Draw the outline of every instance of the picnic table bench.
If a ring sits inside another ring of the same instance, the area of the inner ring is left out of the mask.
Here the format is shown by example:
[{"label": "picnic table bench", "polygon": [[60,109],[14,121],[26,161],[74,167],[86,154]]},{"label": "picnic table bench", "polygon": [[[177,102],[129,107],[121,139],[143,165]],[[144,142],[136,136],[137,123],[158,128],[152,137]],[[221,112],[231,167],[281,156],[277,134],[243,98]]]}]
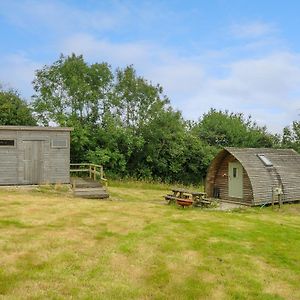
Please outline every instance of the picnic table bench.
[{"label": "picnic table bench", "polygon": [[177,203],[183,207],[192,205],[196,206],[199,205],[203,206],[204,205],[210,204],[209,200],[205,199],[206,193],[204,192],[198,192],[190,191],[185,189],[177,188],[173,188],[170,190],[174,193],[173,194],[169,194],[165,196],[164,196],[166,201],[168,201],[168,204],[172,204],[171,203],[176,201]]}]

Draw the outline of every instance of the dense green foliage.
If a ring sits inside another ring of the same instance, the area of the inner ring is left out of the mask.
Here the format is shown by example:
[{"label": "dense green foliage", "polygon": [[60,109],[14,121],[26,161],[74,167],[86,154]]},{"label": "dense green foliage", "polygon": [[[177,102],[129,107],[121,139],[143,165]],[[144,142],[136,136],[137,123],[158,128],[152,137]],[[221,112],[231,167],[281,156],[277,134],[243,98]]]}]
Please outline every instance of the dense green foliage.
[{"label": "dense green foliage", "polygon": [[12,90],[6,91],[0,89],[0,125],[36,125],[36,121],[32,115],[32,112],[24,100],[21,99],[17,92]]},{"label": "dense green foliage", "polygon": [[[110,177],[123,178],[127,177],[168,182],[197,183],[201,182],[212,159],[222,146],[246,147],[288,147],[300,152],[300,123],[295,121],[291,127],[285,128],[282,137],[268,133],[267,128],[258,126],[250,117],[244,117],[243,114],[211,109],[196,122],[184,120],[180,112],[174,110],[160,85],[156,85],[137,75],[132,65],[122,69],[113,70],[107,63],[88,64],[82,56],[73,55],[66,57],[62,55],[53,64],[37,70],[33,85],[35,91],[32,104],[38,123],[44,125],[55,124],[73,127],[71,150],[71,161],[76,162],[91,162],[104,165],[106,172]],[[0,92],[0,124],[14,124],[31,125],[35,124],[30,108],[19,97],[16,92]]]},{"label": "dense green foliage", "polygon": [[283,135],[282,142],[283,147],[289,148],[293,148],[295,150],[299,153],[300,153],[300,122],[296,122],[295,120],[291,126],[292,127],[285,127],[283,131]]},{"label": "dense green foliage", "polygon": [[[183,119],[181,113],[173,110],[161,86],[152,84],[143,78],[138,76],[132,66],[114,71],[107,63],[86,64],[82,56],[73,55],[67,57],[61,56],[56,62],[37,71],[34,83],[35,94],[33,103],[39,121],[46,125],[53,122],[63,126],[74,126],[72,137],[71,157],[74,162],[87,161],[104,165],[111,176],[122,177],[131,177],[169,182],[199,183],[205,175],[208,166],[211,160],[221,147],[227,146],[248,147],[280,147],[280,137],[268,133],[265,127],[259,127],[250,117],[246,119],[242,114],[236,114],[221,111],[211,110],[196,122],[188,122]],[[289,136],[289,141],[294,145],[297,138],[295,129]]]},{"label": "dense green foliage", "polygon": [[208,113],[204,115],[201,122],[195,126],[194,130],[196,131],[201,139],[211,145],[219,147],[233,146],[238,147],[252,147],[256,148],[261,147],[272,147],[278,145],[280,140],[278,136],[269,134],[266,129],[266,127],[259,127],[249,116],[246,120],[242,113],[233,113],[218,111],[211,109]]},{"label": "dense green foliage", "polygon": [[62,57],[51,66],[46,66],[41,70],[37,71],[33,86],[36,92],[34,96],[34,106],[40,122],[47,124],[51,121],[63,126],[71,126],[75,128],[72,137],[72,161],[89,161],[104,165],[111,175],[168,181],[188,181],[199,182],[203,176],[210,160],[215,150],[195,136],[187,126],[180,113],[170,107],[168,98],[164,95],[161,87],[150,83],[143,78],[138,76],[132,66],[112,71],[108,64],[96,64],[88,65],[81,56],[73,55],[69,57]]}]

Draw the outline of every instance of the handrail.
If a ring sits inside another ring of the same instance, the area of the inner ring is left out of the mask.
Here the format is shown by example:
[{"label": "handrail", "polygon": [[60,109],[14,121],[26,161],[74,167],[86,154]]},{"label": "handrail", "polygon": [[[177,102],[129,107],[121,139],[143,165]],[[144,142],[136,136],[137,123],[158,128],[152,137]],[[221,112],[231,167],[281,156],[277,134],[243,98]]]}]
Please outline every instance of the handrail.
[{"label": "handrail", "polygon": [[[107,186],[107,180],[104,176],[103,166],[101,165],[94,164],[88,163],[71,163],[70,166],[70,172],[87,172],[89,173],[89,177],[94,179],[96,182],[97,178],[97,174],[99,176],[101,181],[103,181],[106,186]],[[79,167],[77,168],[71,168],[73,167]]]}]

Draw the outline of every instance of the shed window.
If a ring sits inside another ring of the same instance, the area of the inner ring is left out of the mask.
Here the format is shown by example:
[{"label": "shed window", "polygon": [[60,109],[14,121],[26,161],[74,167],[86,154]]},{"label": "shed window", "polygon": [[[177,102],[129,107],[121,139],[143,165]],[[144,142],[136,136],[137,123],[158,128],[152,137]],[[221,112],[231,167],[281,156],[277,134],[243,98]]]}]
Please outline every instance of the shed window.
[{"label": "shed window", "polygon": [[65,139],[52,139],[51,146],[53,148],[67,148],[68,146],[67,144],[67,140]]},{"label": "shed window", "polygon": [[237,168],[234,167],[233,170],[233,178],[236,178],[237,176]]},{"label": "shed window", "polygon": [[259,154],[257,155],[259,158],[263,163],[266,167],[272,167],[273,165],[273,163],[263,154]]},{"label": "shed window", "polygon": [[15,145],[15,140],[11,139],[0,139],[0,147],[14,147]]}]

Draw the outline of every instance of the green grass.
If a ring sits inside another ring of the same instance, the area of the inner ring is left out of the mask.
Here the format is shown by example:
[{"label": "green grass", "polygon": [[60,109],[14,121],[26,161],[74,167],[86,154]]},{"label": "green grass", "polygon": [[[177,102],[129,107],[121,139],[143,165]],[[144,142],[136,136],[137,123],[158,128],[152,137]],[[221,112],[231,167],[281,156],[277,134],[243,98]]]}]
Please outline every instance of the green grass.
[{"label": "green grass", "polygon": [[174,205],[166,205],[162,197],[171,186],[146,183],[112,182],[109,188],[113,201],[102,201],[74,199],[61,188],[52,189],[45,187],[35,191],[7,190],[0,189],[0,298],[9,299],[69,299],[73,298],[94,299],[300,299],[300,204],[286,205],[280,210],[269,208],[253,208],[231,212],[211,211],[194,208],[182,209]]},{"label": "green grass", "polygon": [[129,189],[135,188],[147,190],[161,190],[166,191],[164,190],[169,190],[173,187],[188,188],[186,189],[192,190],[204,191],[204,186],[202,185],[197,186],[193,185],[186,186],[180,183],[173,184],[161,183],[154,181],[146,181],[138,180],[140,181],[134,180],[109,180],[109,186],[112,187],[116,187],[131,188]]}]

